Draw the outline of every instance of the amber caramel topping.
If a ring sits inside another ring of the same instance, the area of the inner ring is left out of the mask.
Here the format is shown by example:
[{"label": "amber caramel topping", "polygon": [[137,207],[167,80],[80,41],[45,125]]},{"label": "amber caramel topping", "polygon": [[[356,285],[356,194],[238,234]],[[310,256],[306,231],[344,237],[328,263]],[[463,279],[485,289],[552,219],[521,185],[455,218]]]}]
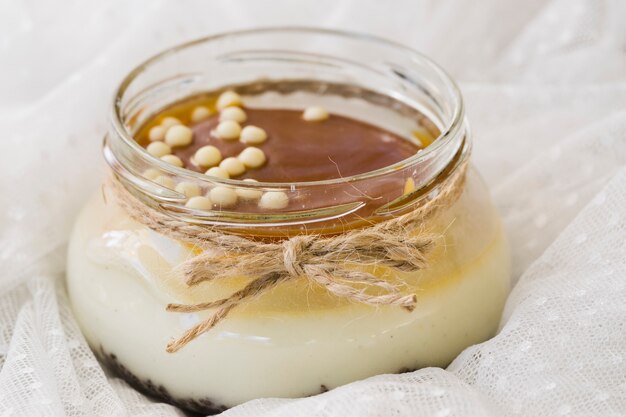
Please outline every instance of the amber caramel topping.
[{"label": "amber caramel topping", "polygon": [[[419,144],[428,145],[432,138],[425,129],[414,133],[413,141],[369,123],[334,114],[326,120],[319,122],[304,121],[300,110],[245,108],[247,119],[241,126],[259,126],[267,132],[268,140],[257,146],[266,154],[267,162],[261,167],[248,170],[237,178],[252,178],[259,181],[276,182],[297,182],[327,180],[364,173],[391,165],[412,156],[421,149]],[[237,140],[226,140],[218,138],[214,131],[219,122],[219,115],[216,111],[206,119],[196,123],[186,120],[180,106],[164,112],[140,130],[137,139],[144,147],[149,144],[148,134],[149,128],[165,117],[175,115],[193,129],[193,141],[190,146],[174,147],[171,152],[182,160],[185,168],[204,173],[208,168],[195,165],[192,158],[195,152],[203,146],[212,145],[220,150],[224,158],[239,155],[248,145]],[[186,113],[192,113],[192,106]]]},{"label": "amber caramel topping", "polygon": [[[322,181],[348,177],[384,168],[409,158],[431,143],[439,133],[433,123],[415,110],[400,109],[400,113],[419,123],[415,130],[403,136],[380,127],[376,120],[363,121],[333,113],[319,106],[296,110],[246,106],[245,99],[232,91],[225,93],[237,98],[235,104],[216,105],[217,95],[209,94],[192,97],[166,108],[139,126],[135,135],[137,142],[158,158],[181,162],[184,168],[216,177],[283,183]],[[189,184],[162,184],[167,187],[180,189],[188,198],[187,207],[203,210],[227,210],[248,213],[299,213],[303,210],[325,210],[313,214],[321,219],[343,211],[350,215],[313,222],[310,214],[307,229],[325,234],[338,232],[383,218],[386,206],[396,210],[407,206],[416,195],[415,181],[419,181],[420,173],[401,170],[398,175],[391,173],[356,182],[336,182],[308,192],[287,194],[281,191],[265,190],[259,191],[219,186],[203,189],[189,189]],[[285,230],[263,230],[262,236],[284,235]],[[366,98],[375,93],[365,91]],[[161,184],[164,177],[153,180]],[[162,149],[151,149],[160,143]]]}]

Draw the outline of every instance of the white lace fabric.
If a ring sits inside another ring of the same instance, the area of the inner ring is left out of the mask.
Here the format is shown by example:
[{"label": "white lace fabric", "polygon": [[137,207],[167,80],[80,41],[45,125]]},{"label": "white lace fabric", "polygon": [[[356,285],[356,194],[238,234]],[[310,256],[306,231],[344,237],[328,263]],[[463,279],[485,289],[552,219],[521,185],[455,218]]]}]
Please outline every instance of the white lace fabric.
[{"label": "white lace fabric", "polygon": [[381,375],[305,399],[259,399],[226,411],[224,416],[411,416],[490,416],[626,416],[626,23],[626,3],[619,0],[496,1],[364,0],[247,1],[241,0],[128,2],[124,1],[39,2],[0,0],[0,340],[0,416],[162,416],[185,415],[176,408],[150,400],[103,370],[86,344],[69,309],[64,287],[65,250],[74,217],[90,194],[96,191],[104,169],[100,154],[100,139],[105,131],[112,93],[117,83],[135,64],[165,47],[208,34],[254,26],[283,25],[323,26],[371,33],[394,39],[426,53],[443,65],[461,85],[474,135],[474,163],[486,179],[505,224],[513,255],[514,282],[497,337],[463,351],[447,369],[429,368],[401,375]]}]

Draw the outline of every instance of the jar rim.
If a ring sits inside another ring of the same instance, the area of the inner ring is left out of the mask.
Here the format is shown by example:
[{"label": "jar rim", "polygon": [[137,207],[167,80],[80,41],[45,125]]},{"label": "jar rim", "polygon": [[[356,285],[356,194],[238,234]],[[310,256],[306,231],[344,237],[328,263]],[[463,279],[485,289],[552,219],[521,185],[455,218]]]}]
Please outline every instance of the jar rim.
[{"label": "jar rim", "polygon": [[[425,161],[451,143],[462,131],[467,129],[464,117],[464,102],[459,88],[453,79],[441,66],[425,55],[403,44],[377,36],[363,33],[324,28],[285,26],[277,26],[231,31],[212,35],[175,45],[148,58],[133,68],[121,82],[115,92],[112,109],[112,124],[115,132],[125,145],[149,160],[156,169],[176,175],[182,175],[200,181],[205,181],[209,179],[212,183],[230,186],[281,188],[286,186],[297,187],[324,186],[365,180],[383,175]],[[425,66],[442,80],[453,96],[452,115],[433,142],[412,156],[387,166],[358,174],[324,180],[287,182],[256,182],[252,184],[243,180],[208,177],[204,174],[183,168],[177,167],[151,155],[136,141],[133,134],[125,125],[122,114],[122,99],[127,89],[134,79],[147,69],[150,65],[156,63],[161,59],[182,50],[204,43],[242,36],[270,33],[293,33],[298,34],[325,35],[374,43],[405,52]],[[461,141],[459,149],[464,145]]]}]

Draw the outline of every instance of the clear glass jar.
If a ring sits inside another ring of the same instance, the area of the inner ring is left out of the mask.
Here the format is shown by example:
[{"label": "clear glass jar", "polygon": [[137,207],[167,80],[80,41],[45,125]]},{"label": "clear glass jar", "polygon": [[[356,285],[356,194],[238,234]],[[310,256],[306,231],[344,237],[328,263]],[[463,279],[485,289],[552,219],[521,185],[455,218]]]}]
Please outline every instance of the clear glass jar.
[{"label": "clear glass jar", "polygon": [[[435,197],[469,158],[471,140],[459,90],[448,76],[428,58],[400,45],[367,36],[324,30],[282,28],[254,30],[214,36],[178,46],[153,57],[132,71],[119,87],[114,101],[111,125],[104,142],[104,157],[121,182],[144,204],[181,221],[258,239],[280,240],[303,233],[334,234],[384,221],[416,209]],[[378,278],[402,282],[408,293],[417,293],[417,307],[411,312],[392,306],[372,306],[339,299],[302,278],[288,281],[233,310],[227,318],[176,353],[165,352],[167,342],[209,315],[210,311],[179,313],[165,311],[167,303],[196,303],[223,297],[242,287],[249,277],[237,277],[188,287],[176,274],[177,265],[197,253],[197,248],[155,232],[133,219],[98,190],[78,218],[70,244],[67,281],[71,301],[81,328],[95,352],[138,388],[188,409],[206,412],[217,411],[255,398],[308,396],[372,375],[447,364],[466,347],[489,338],[496,330],[509,286],[509,256],[501,224],[486,189],[475,170],[469,166],[461,195],[429,217],[419,229],[440,236],[425,269],[415,272],[399,272],[380,267],[369,268]],[[398,132],[418,129],[425,116],[438,137],[422,151],[399,163],[372,172],[326,181],[295,183],[256,183],[219,179],[173,166],[151,156],[132,138],[141,126],[166,106],[201,93],[221,91],[233,87],[254,107],[298,108],[315,103]],[[185,197],[172,188],[182,181],[196,184],[205,192],[218,185],[244,190],[283,191],[292,202],[284,209],[264,210],[254,204],[202,211],[185,208]],[[369,198],[363,190],[398,189],[397,194],[386,194],[384,201]]]}]

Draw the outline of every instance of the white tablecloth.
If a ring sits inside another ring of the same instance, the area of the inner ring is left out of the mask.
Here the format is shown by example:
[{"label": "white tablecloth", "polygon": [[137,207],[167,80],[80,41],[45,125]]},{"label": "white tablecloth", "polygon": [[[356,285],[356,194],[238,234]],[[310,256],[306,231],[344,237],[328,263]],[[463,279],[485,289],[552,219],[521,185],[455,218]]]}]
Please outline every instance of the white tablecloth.
[{"label": "white tablecloth", "polygon": [[513,253],[515,287],[508,301],[497,337],[466,350],[445,370],[432,368],[401,375],[384,375],[351,384],[309,399],[260,399],[225,412],[225,416],[534,416],[626,416],[626,3],[622,0],[503,1],[499,0],[289,1],[268,0],[158,1],[72,1],[60,2],[0,0],[0,416],[166,416],[183,414],[171,406],[150,401],[118,379],[107,376],[86,345],[69,310],[63,286],[64,257],[69,230],[82,202],[95,190],[103,170],[99,144],[106,127],[112,91],[125,73],[148,55],[182,41],[227,30],[273,25],[310,25],[362,31],[398,40],[432,56],[460,82],[475,135],[474,162],[484,175],[504,219]]}]

